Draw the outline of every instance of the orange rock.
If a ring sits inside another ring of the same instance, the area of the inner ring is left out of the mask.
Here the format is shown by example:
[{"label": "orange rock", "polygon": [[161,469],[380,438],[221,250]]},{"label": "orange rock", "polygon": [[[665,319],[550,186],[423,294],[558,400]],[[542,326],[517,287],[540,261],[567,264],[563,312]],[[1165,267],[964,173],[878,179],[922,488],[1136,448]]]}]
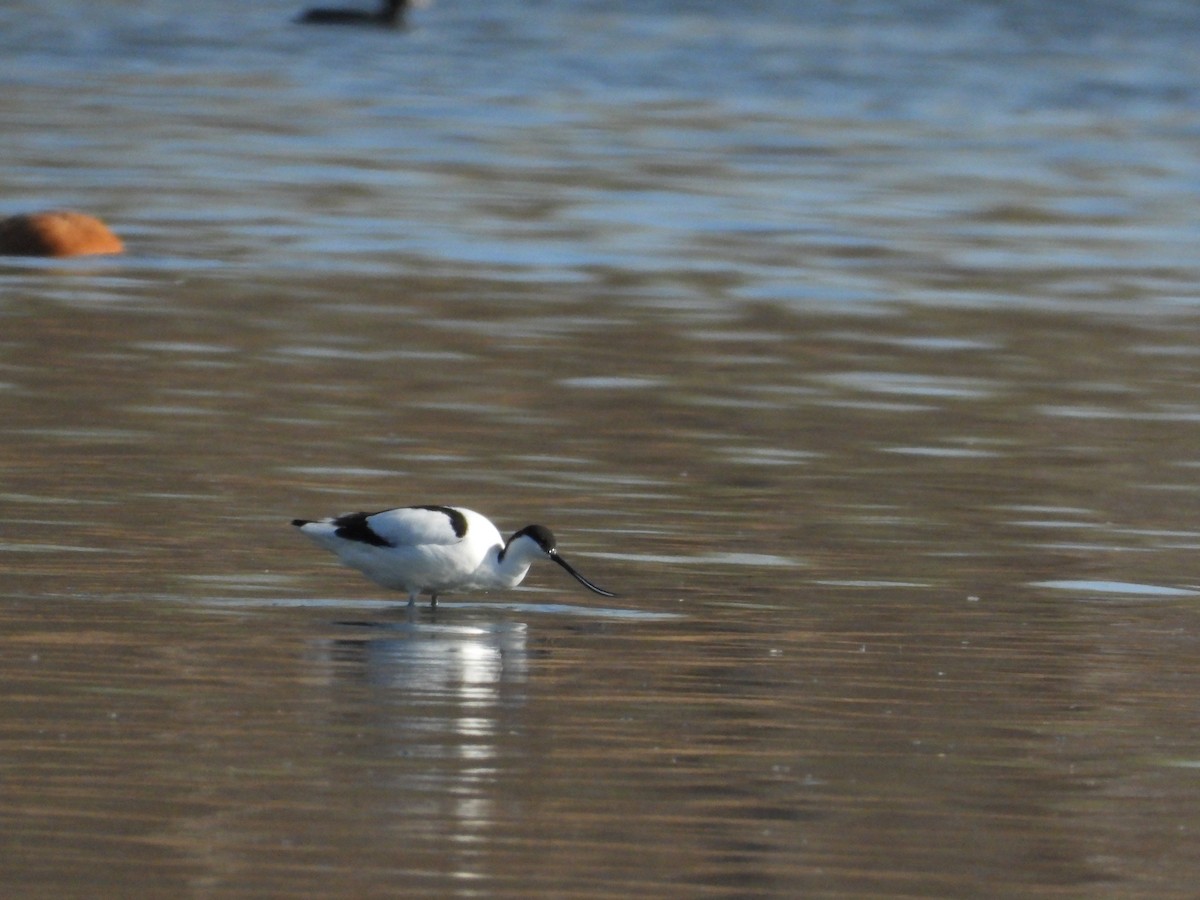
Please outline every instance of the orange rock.
[{"label": "orange rock", "polygon": [[125,249],[120,239],[99,219],[75,211],[56,210],[44,212],[17,215],[0,220],[0,254],[28,256],[66,256],[122,253]]}]

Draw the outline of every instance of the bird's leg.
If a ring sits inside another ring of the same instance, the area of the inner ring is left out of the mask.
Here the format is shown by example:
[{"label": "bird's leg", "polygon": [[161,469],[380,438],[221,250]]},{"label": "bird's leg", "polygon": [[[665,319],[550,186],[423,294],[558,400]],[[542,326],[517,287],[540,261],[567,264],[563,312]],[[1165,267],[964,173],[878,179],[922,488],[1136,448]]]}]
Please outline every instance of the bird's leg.
[{"label": "bird's leg", "polygon": [[415,607],[419,592],[414,592],[409,594],[409,597],[407,606],[411,608],[411,607]]},{"label": "bird's leg", "polygon": [[431,598],[430,609],[437,609],[437,592],[433,592],[431,594]]}]

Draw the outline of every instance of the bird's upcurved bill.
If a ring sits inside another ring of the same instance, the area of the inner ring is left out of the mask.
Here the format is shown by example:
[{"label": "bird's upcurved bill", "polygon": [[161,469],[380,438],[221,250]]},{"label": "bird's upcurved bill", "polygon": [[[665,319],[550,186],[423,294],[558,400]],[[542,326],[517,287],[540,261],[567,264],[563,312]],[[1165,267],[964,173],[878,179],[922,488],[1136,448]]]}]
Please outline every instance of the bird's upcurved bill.
[{"label": "bird's upcurved bill", "polygon": [[574,578],[585,587],[597,594],[608,597],[616,597],[616,594],[603,589],[592,583],[576,570],[560,555],[556,552],[550,554],[550,558],[562,567]]}]

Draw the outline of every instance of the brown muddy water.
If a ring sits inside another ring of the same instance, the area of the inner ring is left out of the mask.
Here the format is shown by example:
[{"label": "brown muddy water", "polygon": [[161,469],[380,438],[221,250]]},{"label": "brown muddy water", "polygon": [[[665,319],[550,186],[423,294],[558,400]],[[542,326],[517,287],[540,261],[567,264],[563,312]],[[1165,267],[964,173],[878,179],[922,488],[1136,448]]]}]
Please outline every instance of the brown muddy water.
[{"label": "brown muddy water", "polygon": [[[217,278],[130,286],[150,305],[98,305],[37,297],[39,283],[66,290],[91,274],[29,273],[5,317],[3,726],[6,881],[17,896],[67,891],[119,897],[131,884],[160,895],[231,896],[517,896],[1054,895],[1103,891],[1186,895],[1194,872],[1197,651],[1195,324],[1188,316],[1145,327],[1099,316],[909,310],[873,322],[760,308],[701,318],[640,300],[637,288],[535,288],[394,278],[244,285]],[[623,596],[601,602],[552,569],[534,568],[526,589],[490,598],[453,598],[409,624],[397,604],[288,528],[290,516],[426,500],[470,502],[508,527],[547,521],[580,569]]]},{"label": "brown muddy water", "polygon": [[[0,262],[0,889],[4,897],[465,897],[540,898],[1193,897],[1200,878],[1200,348],[1195,215],[1195,8],[1171,2],[1078,16],[1012,4],[746,4],[736,17],[714,4],[646,3],[644,9],[500,2],[432,5],[402,34],[337,37],[285,27],[291,4],[215,5],[180,16],[158,5],[13,4],[0,14],[0,44],[24,68],[3,93],[5,214],[40,205],[77,205],[104,216],[131,248],[121,259]],[[533,521],[552,527],[568,560],[619,598],[591,596],[554,567],[535,567],[519,591],[446,598],[416,615],[294,532],[290,519],[416,503],[466,504],[510,531]]]}]

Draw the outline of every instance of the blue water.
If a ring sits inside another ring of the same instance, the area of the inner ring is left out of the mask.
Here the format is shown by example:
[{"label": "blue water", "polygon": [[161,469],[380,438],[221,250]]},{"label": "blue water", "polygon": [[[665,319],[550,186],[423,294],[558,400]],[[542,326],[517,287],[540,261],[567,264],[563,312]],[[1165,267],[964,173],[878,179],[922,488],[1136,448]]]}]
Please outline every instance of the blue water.
[{"label": "blue water", "polygon": [[[196,9],[133,3],[9,3],[0,13],[0,45],[8,72],[1,101],[6,182],[0,213],[65,204],[104,215],[145,263],[234,263],[268,268],[511,273],[514,277],[585,280],[610,269],[665,277],[707,275],[723,300],[765,301],[804,308],[890,302],[896,291],[875,275],[880,264],[909,269],[919,282],[935,270],[1001,270],[1035,278],[1042,293],[1072,303],[1080,286],[1039,279],[1045,267],[1122,267],[1122,276],[1139,280],[1190,277],[1197,175],[1195,152],[1200,64],[1193,49],[1200,13],[1193,3],[588,3],[437,2],[411,12],[407,31],[305,27],[289,24],[297,4],[213,2]],[[1005,291],[957,292],[944,283],[937,290],[946,303],[1004,303]]]}]

